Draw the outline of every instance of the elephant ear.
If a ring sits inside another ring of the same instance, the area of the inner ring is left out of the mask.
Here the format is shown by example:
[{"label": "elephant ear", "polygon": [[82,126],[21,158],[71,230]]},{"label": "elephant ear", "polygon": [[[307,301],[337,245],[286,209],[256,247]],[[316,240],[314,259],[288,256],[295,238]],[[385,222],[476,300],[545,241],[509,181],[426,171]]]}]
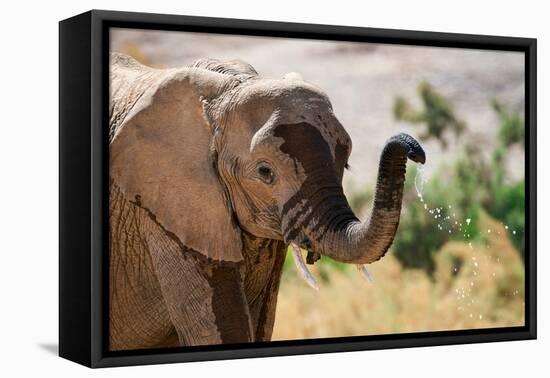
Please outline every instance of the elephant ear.
[{"label": "elephant ear", "polygon": [[[211,150],[213,130],[204,112],[203,105],[214,100],[227,84],[228,79],[226,75],[195,68],[188,68],[179,70],[151,70],[152,74],[147,77],[151,84],[142,94],[117,129],[110,145],[110,175],[127,199],[146,209],[152,218],[172,237],[180,244],[216,260],[236,262],[242,260],[242,248],[241,231],[234,221],[230,201],[217,173],[215,157]],[[131,86],[132,79],[119,86],[112,77],[112,93],[115,93],[112,108],[117,106],[116,101],[128,102],[116,96],[125,96],[120,87]]]}]

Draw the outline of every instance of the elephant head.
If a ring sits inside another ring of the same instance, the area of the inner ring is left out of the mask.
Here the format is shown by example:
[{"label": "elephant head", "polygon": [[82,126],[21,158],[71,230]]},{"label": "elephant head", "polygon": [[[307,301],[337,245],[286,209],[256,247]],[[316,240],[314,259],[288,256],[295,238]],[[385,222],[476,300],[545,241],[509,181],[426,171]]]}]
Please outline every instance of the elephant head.
[{"label": "elephant head", "polygon": [[[308,250],[314,255],[326,256],[341,262],[357,264],[371,263],[381,258],[391,245],[399,222],[407,159],[424,164],[426,156],[417,141],[409,135],[401,134],[389,138],[381,153],[372,214],[367,220],[360,221],[351,210],[342,188],[342,179],[352,147],[350,137],[335,115],[327,95],[295,74],[274,80],[260,78],[252,67],[240,61],[223,62],[203,59],[191,67],[168,70],[143,70],[139,81],[148,87],[134,103],[115,102],[116,106],[128,108],[112,112],[120,118],[111,121],[111,176],[125,194],[151,213],[162,227],[180,243],[213,259],[235,262],[242,260],[242,230],[258,237],[283,240]],[[114,56],[115,60],[127,60],[126,64],[139,64],[122,56]]]}]

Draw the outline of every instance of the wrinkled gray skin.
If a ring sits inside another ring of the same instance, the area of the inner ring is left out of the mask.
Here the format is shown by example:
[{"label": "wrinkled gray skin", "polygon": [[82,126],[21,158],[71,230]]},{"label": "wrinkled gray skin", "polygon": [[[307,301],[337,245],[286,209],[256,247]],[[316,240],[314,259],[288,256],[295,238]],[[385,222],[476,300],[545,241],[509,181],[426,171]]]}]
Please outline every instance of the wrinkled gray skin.
[{"label": "wrinkled gray skin", "polygon": [[241,61],[200,60],[188,68],[158,70],[143,66],[127,56],[114,54],[111,65],[110,157],[110,350],[267,341],[271,338],[278,289],[287,245],[292,242],[308,250],[310,264],[322,255],[342,262],[358,264],[375,262],[384,255],[392,243],[399,221],[407,158],[424,164],[424,151],[411,136],[400,134],[389,139],[381,155],[373,211],[368,221],[360,222],[351,210],[342,190],[342,177],[351,149],[351,140],[334,114],[328,97],[318,88],[291,74],[280,80],[261,79],[251,66]]}]

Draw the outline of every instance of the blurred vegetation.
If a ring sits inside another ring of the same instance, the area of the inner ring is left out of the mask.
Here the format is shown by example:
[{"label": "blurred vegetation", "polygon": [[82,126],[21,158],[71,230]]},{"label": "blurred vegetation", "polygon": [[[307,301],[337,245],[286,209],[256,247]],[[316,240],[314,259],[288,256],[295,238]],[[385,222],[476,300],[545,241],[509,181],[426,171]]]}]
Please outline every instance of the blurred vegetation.
[{"label": "blurred vegetation", "polygon": [[[404,209],[399,228],[393,247],[396,256],[405,267],[421,268],[432,274],[435,268],[436,255],[448,240],[481,241],[492,230],[479,228],[478,219],[486,213],[503,223],[515,246],[523,256],[525,245],[524,231],[525,221],[525,200],[524,179],[512,183],[506,176],[506,152],[513,144],[519,144],[524,147],[524,129],[523,118],[519,113],[510,111],[495,98],[491,104],[499,117],[500,125],[490,159],[486,158],[481,149],[485,147],[463,139],[464,147],[456,161],[443,165],[423,188],[423,197],[427,202],[420,201],[409,194],[415,192],[414,187],[417,171],[415,165],[408,172],[406,182],[406,192],[410,196],[404,198]],[[449,100],[438,93],[430,86],[425,83],[421,86],[429,86],[431,95],[441,101],[424,101],[426,114],[447,114],[447,119],[457,120]],[[394,109],[402,106],[403,98],[396,98]],[[437,137],[442,147],[446,147],[445,141]],[[465,134],[459,133],[460,137],[465,139]]]},{"label": "blurred vegetation", "polygon": [[328,275],[330,280],[319,280],[320,291],[316,291],[307,286],[293,270],[285,271],[279,292],[273,340],[282,340],[367,335],[461,329],[520,326],[524,325],[524,270],[521,258],[507,237],[503,225],[485,214],[478,219],[480,228],[494,230],[482,241],[474,242],[470,245],[456,241],[450,241],[442,246],[435,259],[433,278],[421,269],[406,269],[391,253],[369,268],[375,280],[371,285],[352,268],[344,272],[331,265],[317,263],[310,268],[314,276]]},{"label": "blurred vegetation", "polygon": [[420,140],[437,139],[445,149],[449,143],[444,135],[447,130],[453,131],[456,137],[460,136],[465,128],[464,122],[455,116],[453,107],[447,98],[437,92],[432,85],[425,81],[422,81],[417,90],[424,108],[420,110],[415,109],[405,98],[398,96],[394,102],[393,111],[395,119],[425,126],[425,130],[420,136]]},{"label": "blurred vegetation", "polygon": [[492,104],[493,109],[496,111],[500,119],[501,126],[498,135],[499,141],[502,146],[507,147],[517,143],[525,145],[525,140],[524,136],[525,130],[523,119],[523,117],[517,112],[510,111],[503,106],[497,99],[493,99]]},{"label": "blurred vegetation", "polygon": [[374,195],[373,191],[367,190],[363,190],[357,189],[354,185],[352,181],[349,184],[350,187],[348,191],[347,198],[349,203],[351,207],[356,213],[356,214],[360,212],[364,208],[372,203],[374,199]]}]

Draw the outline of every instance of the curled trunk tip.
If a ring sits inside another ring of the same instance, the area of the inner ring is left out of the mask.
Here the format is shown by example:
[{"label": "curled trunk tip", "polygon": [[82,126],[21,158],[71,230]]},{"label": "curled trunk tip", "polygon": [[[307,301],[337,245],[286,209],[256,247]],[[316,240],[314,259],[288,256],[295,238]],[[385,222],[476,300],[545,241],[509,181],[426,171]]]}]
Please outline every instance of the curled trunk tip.
[{"label": "curled trunk tip", "polygon": [[360,264],[371,263],[381,258],[391,246],[399,223],[403,194],[407,159],[423,164],[426,160],[425,152],[418,142],[408,134],[402,133],[392,137],[386,142],[380,159],[374,203],[371,215],[367,221],[359,222],[348,205],[347,214],[342,215],[342,209],[334,210],[339,215],[323,221],[327,226],[322,236],[317,238],[315,249],[322,254],[342,262]]}]

